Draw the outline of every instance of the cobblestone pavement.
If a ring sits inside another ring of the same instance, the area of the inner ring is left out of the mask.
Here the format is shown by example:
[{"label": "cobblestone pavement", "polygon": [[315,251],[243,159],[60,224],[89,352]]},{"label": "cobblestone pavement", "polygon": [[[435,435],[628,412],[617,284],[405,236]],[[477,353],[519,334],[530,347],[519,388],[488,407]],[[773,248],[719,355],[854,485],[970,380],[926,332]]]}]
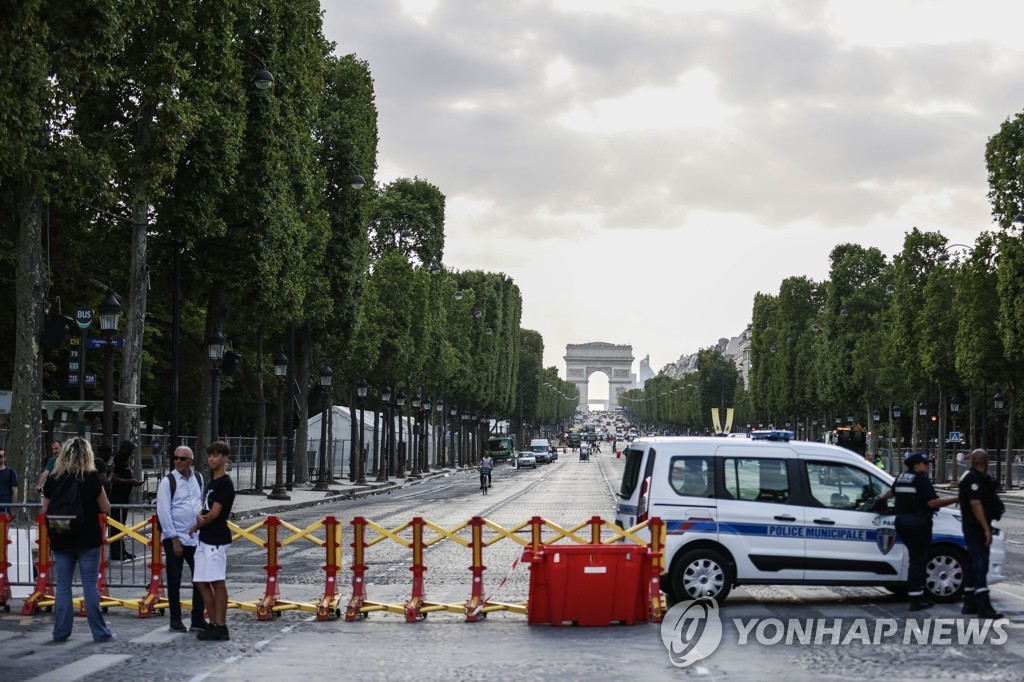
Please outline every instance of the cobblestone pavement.
[{"label": "cobblestone pavement", "polygon": [[[992,598],[1010,616],[1005,643],[903,645],[901,638],[884,638],[876,644],[854,636],[845,644],[830,645],[826,629],[823,644],[770,644],[758,640],[751,618],[764,622],[760,638],[769,642],[775,626],[767,620],[842,619],[842,639],[862,618],[869,630],[892,621],[900,634],[909,626],[905,602],[876,588],[800,588],[757,586],[738,588],[721,608],[722,640],[717,652],[685,669],[671,664],[658,624],[596,628],[527,626],[525,616],[495,612],[479,623],[465,623],[457,614],[437,613],[410,625],[399,615],[374,613],[364,620],[318,622],[309,615],[292,610],[269,622],[258,622],[254,614],[230,611],[231,642],[205,643],[168,631],[165,615],[142,620],[114,607],[107,616],[120,641],[108,645],[92,644],[84,619],[77,619],[70,643],[49,644],[52,615],[0,614],[0,652],[4,680],[55,679],[67,681],[100,675],[107,679],[164,680],[273,680],[346,678],[384,680],[690,679],[762,680],[783,675],[789,680],[896,679],[1019,680],[1024,669],[1024,584],[1012,579],[995,587]],[[359,514],[390,529],[418,515],[449,530],[478,514],[508,529],[538,515],[563,526],[576,525],[595,515],[613,519],[614,497],[624,461],[605,454],[582,464],[569,453],[555,463],[532,470],[496,469],[490,494],[482,496],[475,472],[454,473],[357,499],[346,499],[280,513],[281,518],[300,529],[333,514],[344,524],[344,569],[339,577],[343,608],[351,592],[351,519]],[[469,551],[447,540],[425,551],[427,599],[445,603],[465,601],[470,595]],[[368,599],[399,604],[409,597],[411,551],[387,539],[367,549]],[[312,601],[323,593],[324,550],[307,542],[294,542],[281,550],[281,599]],[[522,546],[493,534],[485,553],[485,593],[501,603],[526,600],[530,571],[522,565],[513,568]],[[240,601],[257,600],[265,590],[266,551],[240,540],[229,554],[230,598]],[[962,623],[955,605],[938,605],[927,615]],[[1012,523],[1019,538],[1020,520]],[[740,644],[744,627],[749,641]]]}]

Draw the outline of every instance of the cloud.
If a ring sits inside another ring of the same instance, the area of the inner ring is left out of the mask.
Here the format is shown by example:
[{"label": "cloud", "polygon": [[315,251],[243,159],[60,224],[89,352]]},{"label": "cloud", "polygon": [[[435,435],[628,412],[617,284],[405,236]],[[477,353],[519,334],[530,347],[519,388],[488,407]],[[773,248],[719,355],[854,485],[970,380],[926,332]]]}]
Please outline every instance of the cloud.
[{"label": "cloud", "polygon": [[[535,0],[484,3],[453,0],[356,3],[324,0],[325,31],[344,53],[353,51],[371,63],[380,114],[380,165],[383,178],[418,175],[438,185],[448,197],[447,254],[455,267],[492,267],[514,276],[526,295],[524,318],[549,340],[548,361],[560,358],[564,344],[595,338],[593,320],[616,320],[614,342],[629,342],[621,325],[632,323],[645,332],[634,341],[638,357],[651,351],[654,367],[743,330],[756,290],[772,291],[789,275],[825,276],[830,248],[844,240],[878,246],[891,256],[913,224],[969,239],[988,224],[983,146],[1002,121],[1019,109],[1020,50],[1015,32],[1023,11],[974,3],[718,2]],[[693,252],[703,254],[681,271],[679,262]],[[718,283],[711,298],[706,282]]]}]

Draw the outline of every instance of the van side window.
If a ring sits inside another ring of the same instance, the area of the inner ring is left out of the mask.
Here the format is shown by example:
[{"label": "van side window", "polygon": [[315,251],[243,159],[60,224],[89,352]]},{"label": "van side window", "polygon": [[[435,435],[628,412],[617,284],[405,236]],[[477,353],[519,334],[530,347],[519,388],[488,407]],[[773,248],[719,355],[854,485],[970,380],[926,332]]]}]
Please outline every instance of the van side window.
[{"label": "van side window", "polygon": [[714,489],[713,464],[709,458],[699,457],[673,457],[670,462],[669,479],[670,484],[677,494],[682,496],[703,497],[714,497]]},{"label": "van side window", "polygon": [[640,474],[640,469],[643,459],[644,451],[639,449],[626,449],[623,454],[626,460],[624,472],[619,493],[621,497],[628,499],[631,497],[639,482]]},{"label": "van side window", "polygon": [[824,507],[852,510],[858,509],[883,493],[888,488],[882,480],[856,467],[841,464],[805,462],[811,496],[819,504]]},{"label": "van side window", "polygon": [[728,458],[723,461],[726,492],[737,500],[784,503],[789,499],[790,489],[786,460],[776,459],[742,458]]}]

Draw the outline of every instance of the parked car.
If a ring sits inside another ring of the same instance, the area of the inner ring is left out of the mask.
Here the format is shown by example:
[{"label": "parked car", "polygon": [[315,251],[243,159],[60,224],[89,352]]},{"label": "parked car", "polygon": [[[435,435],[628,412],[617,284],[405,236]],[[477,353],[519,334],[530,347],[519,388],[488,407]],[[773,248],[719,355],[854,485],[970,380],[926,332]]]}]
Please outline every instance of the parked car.
[{"label": "parked car", "polygon": [[543,452],[533,452],[535,459],[536,463],[541,464],[549,464],[553,462],[553,460],[548,450]]},{"label": "parked car", "polygon": [[534,451],[519,451],[513,460],[514,467],[517,469],[528,467],[536,469],[537,463]]}]

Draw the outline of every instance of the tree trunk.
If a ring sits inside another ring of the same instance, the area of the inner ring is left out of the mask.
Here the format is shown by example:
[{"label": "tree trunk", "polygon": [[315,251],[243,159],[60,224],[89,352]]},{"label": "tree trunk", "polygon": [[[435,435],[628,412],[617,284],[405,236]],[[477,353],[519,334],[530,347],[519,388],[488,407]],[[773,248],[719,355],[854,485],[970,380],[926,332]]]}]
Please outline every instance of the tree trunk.
[{"label": "tree trunk", "polygon": [[[132,207],[132,225],[130,243],[130,264],[127,300],[124,304],[124,343],[118,398],[122,403],[140,404],[140,379],[142,367],[142,356],[149,278],[149,267],[147,263],[148,201],[137,189]],[[119,442],[127,440],[137,445],[133,460],[134,471],[142,472],[140,433],[140,410],[123,411],[118,419],[118,440],[111,445],[116,448]],[[141,497],[141,489],[137,489],[135,497]]]},{"label": "tree trunk", "polygon": [[42,468],[41,456],[43,444],[42,401],[42,355],[40,344],[49,280],[42,264],[42,204],[40,196],[27,180],[23,180],[19,201],[20,220],[16,258],[15,305],[15,349],[13,367],[11,426],[10,441],[7,447],[8,464],[21,478],[22,500],[37,499],[34,489],[35,480]]},{"label": "tree trunk", "polygon": [[258,422],[257,429],[259,436],[256,442],[256,472],[254,485],[257,494],[262,494],[264,487],[264,468],[267,422],[264,374],[264,352],[263,347],[264,327],[262,323],[257,326],[256,348],[257,356],[256,360],[257,372],[257,399],[258,409],[257,418]]},{"label": "tree trunk", "polygon": [[294,377],[298,385],[297,406],[299,415],[295,433],[295,446],[293,458],[294,483],[308,483],[308,475],[307,453],[308,449],[308,429],[309,409],[308,402],[310,373],[309,369],[312,350],[312,341],[309,326],[305,325],[297,331],[299,336],[294,369]]},{"label": "tree trunk", "polygon": [[1011,384],[1009,392],[1010,397],[1005,446],[1004,477],[1004,488],[1007,492],[1013,489],[1013,478],[1012,474],[1013,454],[1013,435],[1015,426],[1016,396],[1017,398],[1016,386]]}]

